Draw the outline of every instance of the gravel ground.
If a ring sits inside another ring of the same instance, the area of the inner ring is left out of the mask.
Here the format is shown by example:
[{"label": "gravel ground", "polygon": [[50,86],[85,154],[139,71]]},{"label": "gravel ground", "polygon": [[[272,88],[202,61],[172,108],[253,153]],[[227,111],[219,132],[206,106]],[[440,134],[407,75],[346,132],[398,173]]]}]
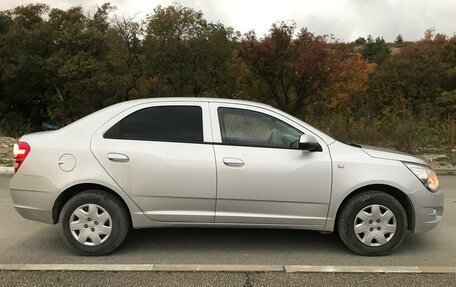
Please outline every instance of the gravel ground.
[{"label": "gravel ground", "polygon": [[11,158],[13,157],[13,146],[16,141],[16,139],[9,137],[0,137],[0,166],[11,166],[12,164]]},{"label": "gravel ground", "polygon": [[122,286],[189,286],[235,286],[244,287],[267,286],[375,286],[401,287],[406,286],[454,286],[456,279],[456,273],[446,274],[368,274],[332,273],[286,273],[282,272],[258,273],[206,272],[85,272],[35,271],[31,272],[15,271],[0,271],[0,286]]}]

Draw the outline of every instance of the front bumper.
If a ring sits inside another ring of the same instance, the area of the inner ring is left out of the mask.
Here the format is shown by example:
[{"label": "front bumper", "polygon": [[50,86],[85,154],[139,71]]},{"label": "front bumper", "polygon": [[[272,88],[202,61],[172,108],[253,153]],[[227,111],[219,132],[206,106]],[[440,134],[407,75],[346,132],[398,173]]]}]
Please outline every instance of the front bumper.
[{"label": "front bumper", "polygon": [[415,227],[413,231],[415,233],[420,233],[428,231],[436,227],[441,220],[443,216],[444,204],[444,192],[440,190],[434,193],[429,192],[423,185],[422,191],[416,192],[411,197],[412,202],[414,206],[415,216]]}]

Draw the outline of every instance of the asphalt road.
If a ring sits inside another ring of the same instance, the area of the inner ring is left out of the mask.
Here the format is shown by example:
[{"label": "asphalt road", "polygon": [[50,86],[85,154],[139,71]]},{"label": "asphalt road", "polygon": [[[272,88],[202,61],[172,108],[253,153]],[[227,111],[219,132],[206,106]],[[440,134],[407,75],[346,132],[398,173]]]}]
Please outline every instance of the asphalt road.
[{"label": "asphalt road", "polygon": [[0,175],[0,264],[23,263],[68,263],[155,264],[281,264],[310,265],[339,265],[412,266],[456,266],[456,176],[440,176],[441,184],[446,193],[444,219],[437,228],[425,234],[410,234],[399,249],[392,255],[380,257],[363,257],[352,254],[341,242],[336,235],[323,235],[317,232],[293,230],[235,229],[197,229],[193,228],[136,230],[131,233],[122,247],[111,255],[103,257],[83,257],[76,255],[65,246],[59,235],[58,227],[25,220],[17,214],[13,207],[8,189],[9,176]]}]

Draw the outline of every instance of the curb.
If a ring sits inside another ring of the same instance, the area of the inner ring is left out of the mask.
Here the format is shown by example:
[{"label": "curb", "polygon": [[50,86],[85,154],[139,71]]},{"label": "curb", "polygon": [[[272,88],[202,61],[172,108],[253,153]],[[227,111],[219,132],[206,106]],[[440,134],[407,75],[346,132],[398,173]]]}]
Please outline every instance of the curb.
[{"label": "curb", "polygon": [[438,168],[434,169],[437,175],[456,175],[456,169],[444,168]]},{"label": "curb", "polygon": [[407,273],[411,274],[434,273],[456,273],[456,267],[444,266],[330,266],[308,265],[246,265],[202,264],[0,264],[0,271],[109,271],[113,272],[124,271],[142,271],[165,272],[275,272],[298,273]]},{"label": "curb", "polygon": [[0,166],[0,174],[13,174],[14,172],[12,167],[8,167]]}]

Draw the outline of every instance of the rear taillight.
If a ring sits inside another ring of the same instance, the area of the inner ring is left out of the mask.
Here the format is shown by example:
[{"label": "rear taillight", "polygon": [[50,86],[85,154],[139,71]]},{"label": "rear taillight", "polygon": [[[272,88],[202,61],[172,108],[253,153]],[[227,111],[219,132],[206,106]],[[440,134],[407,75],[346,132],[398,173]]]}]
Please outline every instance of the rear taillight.
[{"label": "rear taillight", "polygon": [[13,149],[14,157],[14,172],[18,172],[17,171],[29,153],[31,149],[27,142],[19,142],[15,144],[14,145]]}]

